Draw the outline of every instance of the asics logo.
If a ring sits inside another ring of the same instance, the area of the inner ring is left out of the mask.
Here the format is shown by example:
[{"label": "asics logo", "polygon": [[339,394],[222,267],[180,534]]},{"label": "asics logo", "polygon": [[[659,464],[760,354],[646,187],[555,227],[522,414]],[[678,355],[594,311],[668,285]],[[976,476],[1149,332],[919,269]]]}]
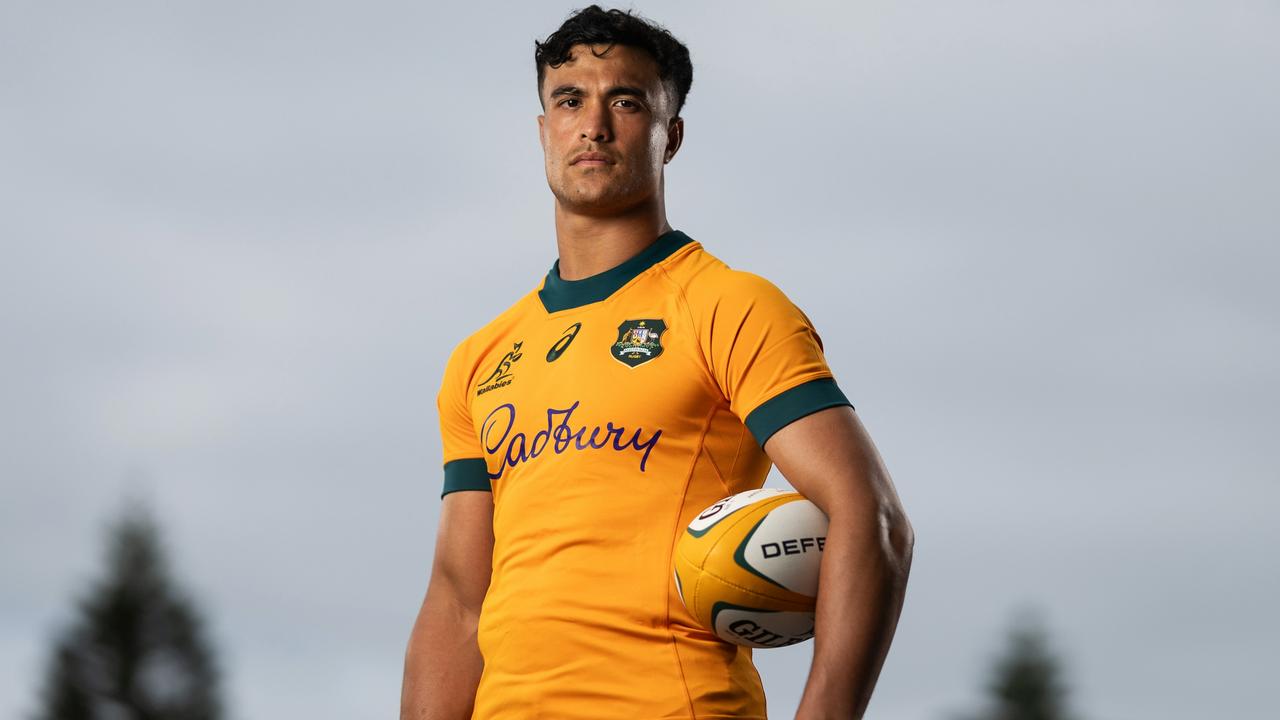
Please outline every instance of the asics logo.
[{"label": "asics logo", "polygon": [[579,322],[572,325],[564,331],[565,334],[547,351],[546,362],[553,362],[559,358],[568,348],[575,338],[581,327],[581,323]]}]

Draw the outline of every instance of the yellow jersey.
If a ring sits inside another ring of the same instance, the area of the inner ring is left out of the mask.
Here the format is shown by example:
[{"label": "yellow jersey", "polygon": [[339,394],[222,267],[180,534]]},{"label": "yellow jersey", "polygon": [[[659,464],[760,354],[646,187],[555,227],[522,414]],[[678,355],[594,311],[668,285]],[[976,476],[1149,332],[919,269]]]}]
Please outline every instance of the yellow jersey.
[{"label": "yellow jersey", "polygon": [[492,576],[479,618],[478,643],[485,663],[475,700],[474,720],[649,720],[677,718],[764,720],[765,696],[748,648],[726,643],[698,624],[682,604],[673,581],[673,549],[681,532],[700,511],[725,496],[761,487],[772,464],[761,448],[771,434],[795,419],[827,407],[851,404],[835,383],[810,320],[775,286],[759,276],[729,268],[685,234],[674,229],[616,268],[576,281],[561,280],[558,260],[538,287],[456,347],[449,359],[437,400],[443,441],[444,491],[492,491],[494,501]]}]

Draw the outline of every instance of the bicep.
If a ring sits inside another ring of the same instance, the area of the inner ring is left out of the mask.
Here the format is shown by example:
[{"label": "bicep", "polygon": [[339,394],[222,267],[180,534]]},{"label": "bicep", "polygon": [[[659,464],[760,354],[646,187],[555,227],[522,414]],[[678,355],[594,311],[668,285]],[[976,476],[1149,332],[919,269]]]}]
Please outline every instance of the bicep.
[{"label": "bicep", "polygon": [[489,585],[493,550],[493,505],[492,492],[471,490],[447,493],[442,500],[431,578],[431,585],[441,584],[449,589],[463,606],[478,613]]},{"label": "bicep", "polygon": [[905,512],[886,467],[868,432],[853,407],[839,406],[821,410],[792,421],[770,436],[764,446],[765,452],[792,486],[831,516],[833,510],[842,510],[865,516],[886,516],[897,523],[906,523]]}]

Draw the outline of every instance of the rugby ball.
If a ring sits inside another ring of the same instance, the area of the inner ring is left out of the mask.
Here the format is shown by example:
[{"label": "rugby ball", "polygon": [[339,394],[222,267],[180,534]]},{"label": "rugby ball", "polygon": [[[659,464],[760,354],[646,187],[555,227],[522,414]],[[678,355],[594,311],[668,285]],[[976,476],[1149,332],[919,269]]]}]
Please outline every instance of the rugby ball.
[{"label": "rugby ball", "polygon": [[719,500],[695,517],[678,539],[674,560],[674,578],[678,594],[688,610],[703,626],[725,641],[754,648],[776,648],[812,639],[820,563],[826,540],[828,518],[817,506],[796,492],[770,488],[744,492]]}]

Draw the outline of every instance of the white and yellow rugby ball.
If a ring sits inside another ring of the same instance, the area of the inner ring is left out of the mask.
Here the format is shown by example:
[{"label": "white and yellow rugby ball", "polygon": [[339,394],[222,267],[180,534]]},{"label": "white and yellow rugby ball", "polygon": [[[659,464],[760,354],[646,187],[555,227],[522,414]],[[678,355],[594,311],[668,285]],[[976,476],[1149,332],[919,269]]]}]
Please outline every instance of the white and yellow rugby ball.
[{"label": "white and yellow rugby ball", "polygon": [[677,543],[674,562],[676,587],[685,606],[701,624],[725,641],[756,648],[781,647],[812,639],[820,562],[826,539],[828,519],[818,507],[798,493],[770,488],[743,492],[718,501],[694,518]]}]

